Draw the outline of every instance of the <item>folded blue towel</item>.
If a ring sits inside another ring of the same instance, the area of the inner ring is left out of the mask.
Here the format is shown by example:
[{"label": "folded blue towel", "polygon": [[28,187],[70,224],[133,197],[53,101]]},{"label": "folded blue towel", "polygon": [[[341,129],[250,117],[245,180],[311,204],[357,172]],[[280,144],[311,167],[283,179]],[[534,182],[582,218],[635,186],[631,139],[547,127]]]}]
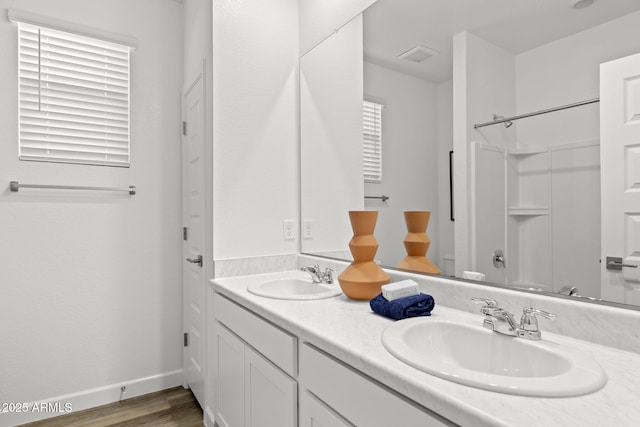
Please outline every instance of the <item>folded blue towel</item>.
[{"label": "folded blue towel", "polygon": [[381,315],[397,320],[411,317],[424,316],[430,316],[435,305],[435,301],[431,295],[420,293],[420,294],[397,299],[392,301],[388,301],[380,294],[370,300],[370,306],[373,311]]}]

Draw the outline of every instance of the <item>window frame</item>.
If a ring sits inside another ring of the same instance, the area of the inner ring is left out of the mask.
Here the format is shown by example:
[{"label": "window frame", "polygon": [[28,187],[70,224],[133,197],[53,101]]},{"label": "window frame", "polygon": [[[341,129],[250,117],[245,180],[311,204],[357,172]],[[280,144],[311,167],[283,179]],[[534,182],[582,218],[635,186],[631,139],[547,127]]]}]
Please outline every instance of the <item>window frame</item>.
[{"label": "window frame", "polygon": [[18,24],[18,144],[20,160],[105,166],[130,167],[131,161],[131,53],[135,45],[130,38],[98,32],[97,36],[81,31],[85,27],[69,24],[69,31],[58,21],[50,20],[51,26],[47,25],[47,19],[24,12],[9,10],[8,14],[10,21]]},{"label": "window frame", "polygon": [[384,104],[368,99],[363,99],[363,110],[362,136],[363,140],[363,175],[365,183],[374,183],[378,184],[382,183],[383,170],[382,165],[382,112],[384,108]]}]

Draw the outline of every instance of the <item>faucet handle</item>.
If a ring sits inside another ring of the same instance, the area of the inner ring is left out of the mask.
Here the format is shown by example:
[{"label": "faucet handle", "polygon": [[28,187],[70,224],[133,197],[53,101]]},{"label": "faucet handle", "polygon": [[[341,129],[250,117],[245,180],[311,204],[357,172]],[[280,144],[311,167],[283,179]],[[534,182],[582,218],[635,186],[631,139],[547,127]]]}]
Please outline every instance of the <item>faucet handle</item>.
[{"label": "faucet handle", "polygon": [[522,316],[521,321],[520,329],[528,333],[532,333],[537,334],[537,338],[534,339],[539,339],[540,333],[537,320],[536,315],[540,315],[548,319],[553,320],[558,316],[552,313],[537,309],[530,306],[526,306],[528,307],[524,307]]},{"label": "faucet handle", "polygon": [[489,298],[484,298],[472,297],[471,299],[474,303],[479,304],[483,303],[486,307],[493,308],[498,308],[498,303],[495,299]]},{"label": "faucet handle", "polygon": [[528,306],[523,308],[523,316],[525,315],[530,316],[541,315],[546,318],[551,320],[556,319],[557,315],[552,313],[537,309],[530,306]]},{"label": "faucet handle", "polygon": [[495,311],[500,309],[498,303],[495,299],[487,298],[482,298],[472,297],[471,299],[474,303],[479,304],[484,304],[480,311],[480,312],[486,316],[492,315]]},{"label": "faucet handle", "polygon": [[327,267],[323,273],[322,272],[322,276],[323,282],[324,282],[328,284],[333,284],[335,270],[333,268]]}]

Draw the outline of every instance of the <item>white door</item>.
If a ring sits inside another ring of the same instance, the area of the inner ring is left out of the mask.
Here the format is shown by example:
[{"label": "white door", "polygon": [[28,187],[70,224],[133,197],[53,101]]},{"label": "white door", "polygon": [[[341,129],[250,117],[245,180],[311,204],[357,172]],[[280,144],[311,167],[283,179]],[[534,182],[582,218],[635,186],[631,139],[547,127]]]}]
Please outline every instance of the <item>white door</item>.
[{"label": "white door", "polygon": [[183,92],[183,130],[182,153],[182,198],[183,224],[185,228],[183,232],[183,287],[184,331],[187,335],[184,356],[185,385],[189,387],[203,408],[205,403],[204,388],[204,359],[205,291],[206,271],[203,265],[205,258],[205,166],[206,162],[204,157],[205,131],[204,83],[202,73],[187,86]]},{"label": "white door", "polygon": [[[602,299],[632,304],[640,304],[640,222],[640,54],[629,56],[600,65],[600,76],[601,175],[602,213],[601,239],[602,239],[601,255]],[[609,264],[606,257],[616,257],[621,259]]]}]

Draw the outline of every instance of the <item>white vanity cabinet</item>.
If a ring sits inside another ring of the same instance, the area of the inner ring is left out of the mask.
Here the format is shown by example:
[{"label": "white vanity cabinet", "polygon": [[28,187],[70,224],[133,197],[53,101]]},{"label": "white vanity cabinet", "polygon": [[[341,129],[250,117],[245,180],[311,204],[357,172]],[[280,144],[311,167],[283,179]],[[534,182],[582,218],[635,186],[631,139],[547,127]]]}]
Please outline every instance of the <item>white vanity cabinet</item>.
[{"label": "white vanity cabinet", "polygon": [[325,427],[340,427],[351,426],[384,427],[400,425],[404,427],[430,427],[453,426],[454,424],[408,400],[394,392],[370,379],[348,366],[305,342],[300,347],[300,371],[299,382],[301,390],[300,413],[300,427],[320,426]]},{"label": "white vanity cabinet", "polygon": [[215,417],[217,424],[221,427],[297,427],[297,383],[295,379],[297,372],[297,339],[293,336],[266,321],[219,294],[215,294],[214,299],[216,318],[216,352],[217,370]]},{"label": "white vanity cabinet", "polygon": [[378,427],[400,426],[407,427],[437,427],[454,425],[443,418],[374,380],[340,360],[276,325],[236,302],[217,292],[213,296],[215,319],[215,340],[213,350],[215,369],[213,392],[215,404],[214,418],[219,427],[349,427],[355,426]]}]

